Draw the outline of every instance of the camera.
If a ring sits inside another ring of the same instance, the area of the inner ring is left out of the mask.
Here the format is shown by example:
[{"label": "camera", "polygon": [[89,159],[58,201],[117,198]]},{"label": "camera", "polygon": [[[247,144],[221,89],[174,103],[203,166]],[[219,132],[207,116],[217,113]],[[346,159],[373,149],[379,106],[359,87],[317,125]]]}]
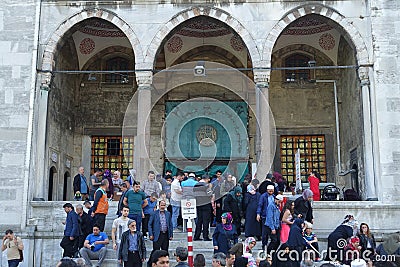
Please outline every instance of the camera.
[{"label": "camera", "polygon": [[93,251],[95,247],[95,244],[91,244],[90,247],[91,250]]},{"label": "camera", "polygon": [[204,61],[198,61],[197,65],[194,68],[194,76],[206,76],[206,72],[205,65]]}]

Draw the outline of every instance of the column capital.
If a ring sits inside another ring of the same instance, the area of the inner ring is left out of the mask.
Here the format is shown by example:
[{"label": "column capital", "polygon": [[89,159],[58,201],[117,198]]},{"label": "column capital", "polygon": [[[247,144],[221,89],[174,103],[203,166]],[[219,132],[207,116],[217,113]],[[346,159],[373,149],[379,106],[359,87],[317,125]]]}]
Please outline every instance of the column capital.
[{"label": "column capital", "polygon": [[40,85],[40,89],[45,91],[49,91],[52,78],[52,74],[49,72],[42,72],[44,73],[40,73],[39,77]]},{"label": "column capital", "polygon": [[253,70],[254,76],[254,82],[255,82],[257,87],[262,88],[268,88],[269,86],[270,70],[255,70],[254,72]]},{"label": "column capital", "polygon": [[136,76],[136,80],[139,87],[143,86],[150,87],[153,81],[153,75],[152,71],[139,71],[135,72]]},{"label": "column capital", "polygon": [[361,86],[369,85],[370,84],[369,75],[369,67],[360,67],[358,70],[358,72],[359,78],[361,82]]}]

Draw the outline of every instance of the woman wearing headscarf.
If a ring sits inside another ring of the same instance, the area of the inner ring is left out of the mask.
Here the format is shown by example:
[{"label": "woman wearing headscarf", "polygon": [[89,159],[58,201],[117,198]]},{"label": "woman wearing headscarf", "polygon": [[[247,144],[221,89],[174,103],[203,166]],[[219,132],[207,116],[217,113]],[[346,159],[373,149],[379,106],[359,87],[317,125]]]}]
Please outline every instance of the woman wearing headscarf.
[{"label": "woman wearing headscarf", "polygon": [[214,249],[214,254],[220,252],[226,254],[230,248],[232,248],[238,241],[238,237],[236,229],[236,226],[232,224],[232,215],[229,213],[223,213],[221,217],[222,223],[217,224],[217,225],[214,231],[212,238]]},{"label": "woman wearing headscarf", "polygon": [[284,180],[282,175],[278,172],[275,171],[273,174],[274,179],[275,177],[275,182],[277,183],[278,187],[278,191],[283,192],[285,191],[285,180]]},{"label": "woman wearing headscarf", "polygon": [[303,251],[306,244],[306,242],[303,237],[303,223],[304,223],[303,219],[297,218],[296,218],[290,230],[288,240],[286,244],[289,246],[290,250],[294,250],[298,252],[295,254],[299,256],[294,262],[294,266],[300,266],[301,256]]},{"label": "woman wearing headscarf", "polygon": [[285,243],[283,243],[279,248],[277,252],[273,254],[272,259],[272,267],[293,267],[295,266],[290,256],[290,250],[289,246]]},{"label": "woman wearing headscarf", "polygon": [[243,242],[241,242],[236,244],[230,249],[229,250],[230,253],[235,254],[236,259],[237,258],[242,256],[246,253],[252,253],[252,249],[256,246],[256,241],[254,237],[249,237]]},{"label": "woman wearing headscarf", "polygon": [[228,193],[223,201],[223,212],[227,212],[231,213],[233,219],[233,223],[236,227],[238,237],[241,233],[241,217],[242,208],[241,210],[242,200],[242,190],[240,186],[236,186]]},{"label": "woman wearing headscarf", "polygon": [[320,177],[319,173],[315,171],[311,171],[310,176],[309,174],[308,180],[310,187],[311,192],[312,190],[313,196],[313,200],[315,201],[319,201],[320,199],[320,191],[319,189]]},{"label": "woman wearing headscarf", "polygon": [[261,226],[260,222],[256,220],[257,214],[257,208],[259,201],[260,197],[260,193],[256,191],[254,185],[250,184],[247,187],[247,191],[244,198],[244,207],[243,207],[245,215],[245,236],[248,237],[252,236],[257,237],[258,240],[261,240]]},{"label": "woman wearing headscarf", "polygon": [[112,199],[114,194],[114,188],[112,179],[112,175],[110,170],[106,169],[103,175],[103,180],[106,179],[108,180],[109,184],[108,188],[106,192],[107,194],[107,198]]},{"label": "woman wearing headscarf", "polygon": [[343,249],[348,244],[346,240],[355,235],[357,230],[357,223],[353,215],[349,215],[351,214],[345,216],[344,220],[341,225],[338,226],[328,237],[328,252],[325,260],[331,261],[336,260],[343,261]]},{"label": "woman wearing headscarf", "polygon": [[299,214],[301,214],[301,218],[304,220],[308,222],[313,223],[313,212],[311,202],[313,199],[313,193],[310,189],[305,189],[303,192],[302,196],[298,197],[295,201],[294,212],[295,217],[298,217]]}]

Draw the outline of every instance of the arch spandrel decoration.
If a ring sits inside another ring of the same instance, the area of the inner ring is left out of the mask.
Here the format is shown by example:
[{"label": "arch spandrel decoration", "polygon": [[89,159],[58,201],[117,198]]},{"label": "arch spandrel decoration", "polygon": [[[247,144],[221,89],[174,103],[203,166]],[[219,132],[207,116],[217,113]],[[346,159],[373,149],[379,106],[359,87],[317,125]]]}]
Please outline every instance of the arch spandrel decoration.
[{"label": "arch spandrel decoration", "polygon": [[180,24],[188,20],[198,16],[205,16],[213,18],[220,21],[233,29],[242,39],[245,44],[252,61],[253,66],[259,66],[261,61],[260,52],[254,39],[244,26],[240,22],[225,11],[214,7],[201,7],[197,6],[180,12],[164,25],[157,33],[149,46],[143,63],[149,68],[153,67],[154,63],[156,59],[156,55],[161,46],[164,39]]},{"label": "arch spandrel decoration", "polygon": [[52,71],[54,66],[54,57],[56,53],[58,44],[63,37],[65,33],[69,30],[75,25],[87,19],[92,18],[97,18],[105,20],[113,24],[121,30],[125,34],[129,41],[133,49],[135,58],[135,62],[143,62],[144,58],[143,55],[143,51],[140,44],[140,41],[133,30],[132,30],[128,24],[114,13],[103,9],[88,9],[74,15],[63,22],[60,25],[53,33],[49,39],[44,50],[42,65],[42,69],[48,71]]},{"label": "arch spandrel decoration", "polygon": [[267,66],[271,66],[272,53],[274,46],[283,30],[293,22],[303,16],[314,14],[322,16],[331,20],[341,26],[351,40],[357,52],[356,55],[358,65],[369,64],[369,57],[366,45],[360,33],[356,27],[342,15],[333,9],[319,4],[307,4],[296,8],[287,13],[281,20],[277,22],[265,40],[262,54],[262,58],[265,63],[267,63]]}]

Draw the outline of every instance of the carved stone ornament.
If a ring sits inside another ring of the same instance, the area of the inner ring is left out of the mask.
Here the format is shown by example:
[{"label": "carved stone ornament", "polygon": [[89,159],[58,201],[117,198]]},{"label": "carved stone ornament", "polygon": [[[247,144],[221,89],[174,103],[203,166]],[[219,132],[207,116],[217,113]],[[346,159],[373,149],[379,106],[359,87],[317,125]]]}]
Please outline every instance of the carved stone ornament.
[{"label": "carved stone ornament", "polygon": [[217,138],[217,131],[213,126],[209,125],[203,125],[197,130],[196,135],[197,141],[198,141],[200,145],[208,147],[213,145],[216,142]]},{"label": "carved stone ornament", "polygon": [[51,157],[52,162],[56,163],[58,160],[58,154],[56,152],[52,152]]}]

